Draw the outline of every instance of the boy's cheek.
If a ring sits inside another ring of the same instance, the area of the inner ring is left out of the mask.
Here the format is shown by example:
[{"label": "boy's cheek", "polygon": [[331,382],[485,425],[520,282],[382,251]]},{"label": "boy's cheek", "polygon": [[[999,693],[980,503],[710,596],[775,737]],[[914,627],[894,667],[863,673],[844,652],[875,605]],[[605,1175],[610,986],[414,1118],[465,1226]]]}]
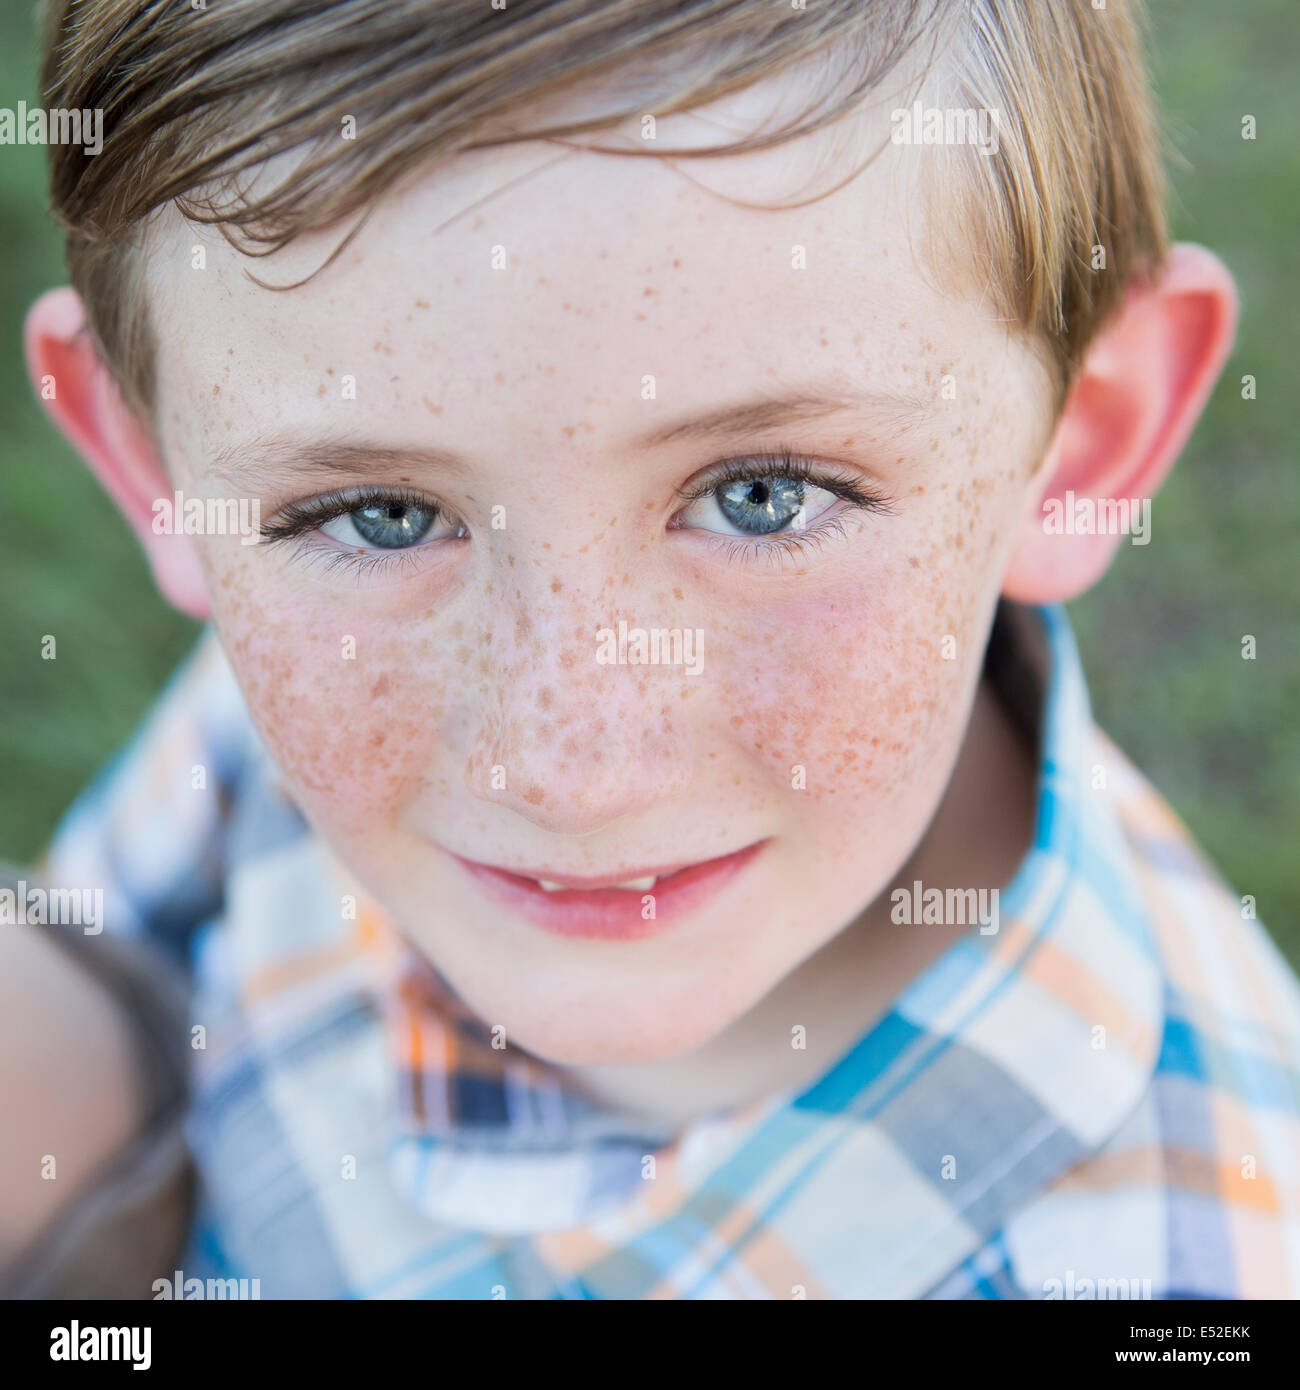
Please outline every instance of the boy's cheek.
[{"label": "boy's cheek", "polygon": [[772,784],[818,802],[824,798],[843,812],[856,800],[877,807],[909,799],[916,786],[946,773],[960,741],[981,664],[986,631],[997,596],[997,576],[989,561],[998,540],[969,533],[963,548],[950,547],[944,535],[909,548],[860,582],[803,600],[773,603],[759,623],[727,625],[713,647],[721,678],[713,716],[728,725],[728,741],[743,748],[746,759],[766,765]]},{"label": "boy's cheek", "polygon": [[436,649],[420,623],[393,625],[361,621],[354,615],[342,621],[323,619],[320,606],[284,607],[253,616],[227,608],[215,602],[214,621],[261,736],[307,812],[345,833],[363,831],[410,799],[414,784],[427,778],[433,768],[443,712],[442,693],[451,677],[429,653]]}]

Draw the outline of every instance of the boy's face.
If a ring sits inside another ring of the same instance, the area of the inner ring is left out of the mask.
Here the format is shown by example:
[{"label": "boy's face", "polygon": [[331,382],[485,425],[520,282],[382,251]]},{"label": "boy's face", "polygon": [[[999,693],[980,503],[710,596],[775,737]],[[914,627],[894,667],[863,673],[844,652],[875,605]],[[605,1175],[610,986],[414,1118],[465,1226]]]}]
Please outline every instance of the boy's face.
[{"label": "boy's face", "polygon": [[[304,286],[278,294],[245,278],[288,284],[312,271],[339,239],[324,235],[253,263],[177,220],[164,228],[151,263],[153,316],[159,335],[159,435],[174,485],[188,496],[257,497],[264,526],[301,522],[306,533],[246,547],[234,535],[196,538],[215,620],[260,730],[306,813],[361,882],[485,1020],[540,1056],[571,1064],[647,1062],[687,1051],[737,1018],[886,889],[935,815],[963,739],[1001,579],[1050,426],[1048,373],[989,305],[938,290],[913,252],[932,232],[914,176],[925,155],[893,145],[844,189],[800,209],[743,208],[708,190],[758,202],[795,193],[825,135],[765,153],[680,166],[531,145],[472,155],[389,196],[336,263]],[[705,864],[650,888],[547,891],[500,875],[619,879]],[[639,665],[636,630],[680,629],[686,645]],[[312,500],[333,492],[366,512],[319,520]],[[317,457],[293,464],[283,441],[292,436]],[[206,242],[207,269],[192,269],[191,246]],[[390,450],[348,461],[343,445]]]}]

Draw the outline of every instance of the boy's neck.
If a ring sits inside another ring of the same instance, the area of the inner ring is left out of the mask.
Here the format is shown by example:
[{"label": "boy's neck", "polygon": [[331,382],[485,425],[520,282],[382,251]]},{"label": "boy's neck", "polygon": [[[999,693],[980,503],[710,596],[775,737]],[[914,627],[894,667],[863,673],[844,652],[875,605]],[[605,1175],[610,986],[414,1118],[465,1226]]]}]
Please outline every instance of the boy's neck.
[{"label": "boy's neck", "polygon": [[[1031,845],[1036,801],[1036,760],[1027,739],[985,677],[981,679],[962,748],[945,797],[919,846],[888,888],[853,922],[781,982],[750,1011],[703,1046],[670,1061],[634,1067],[566,1067],[566,1076],[604,1104],[657,1123],[676,1126],[705,1113],[731,1109],[812,1081],[832,1066],[884,1013],[906,985],[972,927],[950,924],[901,929],[890,921],[891,889],[921,880],[926,886],[1001,889],[1012,879]],[[772,1048],[773,1036],[789,1037],[790,1020],[816,1019],[803,1050]]]}]

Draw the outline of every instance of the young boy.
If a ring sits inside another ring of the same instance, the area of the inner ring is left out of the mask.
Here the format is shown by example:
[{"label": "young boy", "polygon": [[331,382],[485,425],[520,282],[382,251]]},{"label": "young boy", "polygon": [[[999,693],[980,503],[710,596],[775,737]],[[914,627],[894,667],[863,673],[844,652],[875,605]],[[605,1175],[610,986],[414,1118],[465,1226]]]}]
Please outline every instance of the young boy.
[{"label": "young boy", "polygon": [[189,1132],[203,1196],[173,1287],[208,1274],[259,1281],[261,1297],[1259,1297],[1300,1291],[1300,993],[1277,951],[1158,797],[1095,727],[1062,603],[1099,581],[1119,546],[1149,535],[1150,503],[1196,421],[1230,351],[1237,311],[1231,277],[1207,250],[1167,244],[1153,122],[1131,5],[615,0],[143,7],[50,8],[44,79],[50,106],[105,110],[102,153],[50,148],[72,282],[31,308],[25,350],[41,399],[135,528],[166,598],[212,626],[132,748],[69,816],[44,867],[51,883],[104,885],[109,930],[170,951],[192,979]]}]

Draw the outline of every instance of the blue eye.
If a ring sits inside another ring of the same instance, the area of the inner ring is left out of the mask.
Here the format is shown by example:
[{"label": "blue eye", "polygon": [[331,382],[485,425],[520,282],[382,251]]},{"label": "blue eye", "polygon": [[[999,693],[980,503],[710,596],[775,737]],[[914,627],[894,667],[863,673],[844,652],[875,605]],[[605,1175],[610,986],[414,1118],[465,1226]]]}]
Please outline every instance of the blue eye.
[{"label": "blue eye", "polygon": [[744,470],[738,469],[730,477],[702,484],[691,496],[690,504],[679,514],[676,524],[724,535],[758,538],[803,531],[839,501],[837,493],[806,479],[783,472],[771,472],[752,467]]},{"label": "blue eye", "polygon": [[262,536],[269,541],[285,541],[317,533],[354,553],[380,557],[413,550],[443,539],[461,539],[469,535],[463,523],[448,511],[412,489],[365,489],[357,491],[338,490],[287,505],[276,519],[262,526]]},{"label": "blue eye", "polygon": [[706,532],[725,548],[728,557],[752,562],[762,556],[787,556],[824,543],[831,535],[842,534],[844,513],[849,510],[882,513],[892,512],[891,500],[867,478],[840,465],[824,464],[802,458],[786,447],[776,451],[731,458],[679,491],[686,504],[671,520],[669,529]]},{"label": "blue eye", "polygon": [[383,549],[401,549],[417,544],[426,536],[438,515],[437,508],[414,506],[394,502],[390,504],[361,507],[335,518],[321,527],[322,532],[343,543],[355,543],[346,533],[349,526],[368,544]]},{"label": "blue eye", "polygon": [[[805,484],[800,480],[782,476],[730,481],[713,491],[718,508],[726,519],[747,535],[764,535],[778,532],[793,524],[800,524],[805,518]],[[814,487],[813,492],[824,492]]]}]

